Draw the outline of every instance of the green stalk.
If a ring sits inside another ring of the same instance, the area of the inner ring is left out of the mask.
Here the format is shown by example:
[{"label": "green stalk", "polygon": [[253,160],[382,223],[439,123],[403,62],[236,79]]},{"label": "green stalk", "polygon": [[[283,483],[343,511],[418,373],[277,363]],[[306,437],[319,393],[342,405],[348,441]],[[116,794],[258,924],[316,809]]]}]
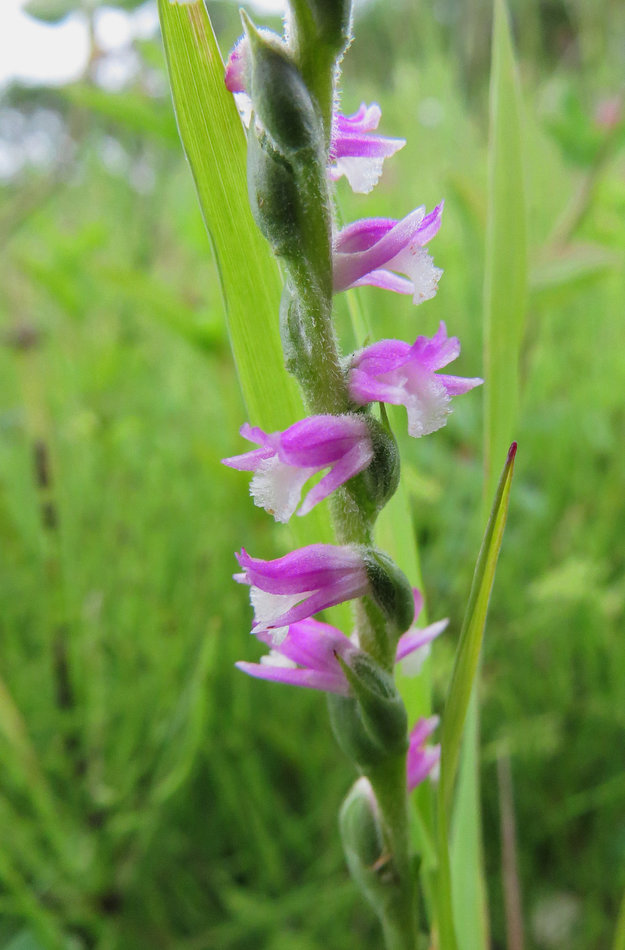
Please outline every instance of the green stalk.
[{"label": "green stalk", "polygon": [[406,755],[394,757],[385,763],[383,769],[370,771],[369,777],[380,808],[384,833],[392,859],[392,872],[396,877],[394,894],[386,909],[382,922],[387,950],[416,950],[418,937],[418,913],[416,879],[411,856],[408,801],[406,790]]}]

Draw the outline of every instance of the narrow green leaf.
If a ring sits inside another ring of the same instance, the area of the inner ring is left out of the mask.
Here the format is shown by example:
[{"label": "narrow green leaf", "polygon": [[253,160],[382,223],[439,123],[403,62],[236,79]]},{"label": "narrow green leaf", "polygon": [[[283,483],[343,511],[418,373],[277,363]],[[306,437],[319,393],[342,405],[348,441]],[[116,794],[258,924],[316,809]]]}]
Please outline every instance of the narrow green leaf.
[{"label": "narrow green leaf", "polygon": [[497,473],[492,461],[501,458],[512,440],[517,411],[519,382],[519,356],[524,324],[527,278],[526,221],[521,140],[521,107],[519,83],[512,46],[505,0],[495,0],[494,13],[490,107],[489,174],[484,303],[485,447],[486,471],[485,498],[492,497]]},{"label": "narrow green leaf", "polygon": [[[306,415],[298,388],[284,366],[279,330],[279,305],[282,283],[278,265],[253,220],[248,203],[245,136],[233,98],[224,85],[224,66],[211,23],[202,0],[182,3],[159,0],[158,6],[175,111],[180,135],[194,178],[202,211],[212,243],[219,272],[229,333],[241,387],[251,422],[271,431],[284,428]],[[305,518],[297,519],[291,531],[299,544],[334,540],[328,512],[321,505]]]},{"label": "narrow green leaf", "polygon": [[[441,938],[441,950],[454,950],[456,945],[451,899],[451,881],[448,844],[448,828],[463,731],[478,665],[489,600],[492,589],[497,561],[502,542],[507,514],[516,447],[513,442],[501,476],[477,562],[465,618],[461,633],[442,723],[442,736],[441,773],[438,790],[439,857],[440,865],[439,884],[440,888],[439,923]],[[467,921],[462,919],[463,945]],[[473,793],[465,788],[464,795],[470,798]],[[473,943],[473,950],[477,950],[478,944]]]},{"label": "narrow green leaf", "polygon": [[[520,91],[505,0],[494,0],[490,94],[490,131],[484,298],[484,351],[485,405],[484,454],[485,463],[484,500],[492,498],[497,475],[496,460],[502,457],[513,438],[519,398],[519,359],[524,326],[527,288],[526,216],[523,176]],[[485,887],[481,849],[479,811],[479,715],[476,698],[468,707],[470,693],[455,698],[464,707],[455,709],[466,722],[460,777],[453,824],[454,831],[450,859],[453,884],[453,906],[458,926],[458,942],[461,950],[485,950],[488,943]],[[453,715],[447,722],[448,769],[445,806],[448,819],[460,743],[461,723],[453,723]],[[470,679],[477,678],[474,668]],[[479,646],[474,658],[477,665]]]},{"label": "narrow green leaf", "polygon": [[229,332],[245,401],[254,422],[280,428],[293,422],[303,408],[296,386],[284,369],[279,335],[278,316],[281,282],[278,266],[252,218],[247,194],[245,137],[233,98],[224,85],[224,66],[208,14],[201,0],[181,4],[159,0],[159,12],[175,109],[180,135],[194,178],[201,207],[212,242],[221,280]]},{"label": "narrow green leaf", "polygon": [[488,605],[494,579],[496,565],[503,537],[517,443],[513,443],[502,473],[478,558],[446,702],[442,728],[441,779],[439,785],[439,798],[448,816],[451,808],[453,787],[456,774],[463,727],[477,669]]},{"label": "narrow green leaf", "polygon": [[480,799],[479,763],[479,712],[477,692],[474,687],[467,712],[460,758],[460,763],[450,838],[451,877],[453,884],[452,906],[455,920],[464,924],[458,927],[458,943],[461,950],[485,950],[489,946],[486,884],[483,871],[482,822]]}]

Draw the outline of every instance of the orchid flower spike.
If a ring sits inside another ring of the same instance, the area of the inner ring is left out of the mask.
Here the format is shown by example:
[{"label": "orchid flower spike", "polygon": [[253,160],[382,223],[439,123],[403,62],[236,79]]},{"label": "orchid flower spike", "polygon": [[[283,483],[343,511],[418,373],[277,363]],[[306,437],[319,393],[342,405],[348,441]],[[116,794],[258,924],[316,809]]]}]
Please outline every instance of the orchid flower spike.
[{"label": "orchid flower spike", "polygon": [[466,378],[436,373],[454,359],[461,353],[458,338],[447,336],[446,326],[442,321],[437,332],[431,339],[420,335],[413,345],[397,340],[383,340],[356,353],[352,360],[349,376],[349,392],[354,402],[361,405],[376,401],[406,406],[408,417],[408,433],[414,437],[419,437],[435,431],[443,426],[450,411],[450,397],[468,392],[483,382],[481,378]]},{"label": "orchid flower spike", "polygon": [[357,112],[349,116],[338,114],[334,116],[328,173],[332,181],[337,181],[341,176],[345,175],[354,193],[368,194],[377,183],[382,172],[383,162],[406,144],[405,139],[384,137],[373,134],[377,128],[381,117],[381,108],[375,103],[368,106],[362,103]]},{"label": "orchid flower spike", "polygon": [[294,424],[284,431],[266,434],[262,429],[245,424],[240,431],[243,437],[258,444],[261,448],[222,460],[225,465],[237,469],[255,472],[249,488],[256,506],[265,508],[277,521],[287,522],[299,504],[303,485],[311,476],[329,467],[330,471],[309,491],[297,514],[304,515],[336,489],[367,467],[373,458],[373,447],[366,420],[360,415],[320,415],[310,417]]},{"label": "orchid flower spike", "polygon": [[282,557],[269,561],[250,557],[244,549],[236,557],[243,571],[233,576],[236,581],[250,585],[250,599],[255,612],[254,632],[287,626],[344,601],[363,596],[369,592],[368,574],[361,554],[355,547],[324,544],[313,544],[294,551]]},{"label": "orchid flower spike", "polygon": [[401,220],[377,218],[359,220],[344,228],[336,235],[334,243],[333,266],[334,291],[339,292],[356,286],[371,285],[399,293],[412,295],[414,304],[418,304],[435,296],[442,270],[434,266],[432,259],[424,247],[436,234],[440,228],[443,206],[443,201],[426,215],[424,206],[418,208]]},{"label": "orchid flower spike", "polygon": [[441,752],[440,745],[426,745],[426,740],[437,727],[439,723],[439,716],[430,716],[432,717],[419,719],[411,731],[409,738],[409,747],[407,755],[407,782],[408,790],[412,792],[429,774],[433,778],[437,778]]}]

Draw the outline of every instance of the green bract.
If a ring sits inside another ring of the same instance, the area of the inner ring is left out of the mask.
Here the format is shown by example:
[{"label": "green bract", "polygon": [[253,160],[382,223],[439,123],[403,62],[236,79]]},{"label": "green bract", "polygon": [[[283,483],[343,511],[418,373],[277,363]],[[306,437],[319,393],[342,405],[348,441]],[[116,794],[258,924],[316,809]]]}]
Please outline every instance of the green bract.
[{"label": "green bract", "polygon": [[[258,32],[244,13],[243,20],[250,45],[251,63],[251,95],[256,116],[273,141],[278,150],[293,159],[309,162],[312,157],[310,153],[320,152],[324,141],[318,112],[300,73],[285,47],[277,45],[265,35]],[[303,151],[310,154],[297,155]]]}]

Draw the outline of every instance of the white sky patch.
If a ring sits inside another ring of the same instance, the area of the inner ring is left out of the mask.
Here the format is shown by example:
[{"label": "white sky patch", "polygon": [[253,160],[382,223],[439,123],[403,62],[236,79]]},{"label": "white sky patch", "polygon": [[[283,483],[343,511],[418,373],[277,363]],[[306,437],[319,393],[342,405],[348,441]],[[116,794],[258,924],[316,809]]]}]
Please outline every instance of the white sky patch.
[{"label": "white sky patch", "polygon": [[[89,55],[89,44],[86,19],[81,13],[73,14],[58,24],[46,24],[27,16],[23,11],[24,0],[0,0],[0,86],[14,80],[36,84],[60,85],[77,79],[84,73]],[[130,13],[104,6],[96,12],[95,27],[98,45],[107,53],[122,53],[135,38],[145,39],[154,34],[158,26],[158,16],[155,2],[150,1]],[[117,85],[119,81],[116,76],[111,85]]]},{"label": "white sky patch", "polygon": [[78,77],[86,65],[89,47],[86,26],[81,15],[72,15],[60,24],[53,26],[41,23],[25,15],[22,10],[22,0],[0,0],[0,84],[5,84],[13,79],[31,83],[62,84]]},{"label": "white sky patch", "polygon": [[[72,14],[59,24],[45,24],[26,15],[23,11],[24,0],[0,0],[0,87],[13,80],[36,84],[60,85],[77,79],[84,73],[89,53],[89,46],[86,21],[83,14]],[[105,6],[98,10],[95,20],[97,40],[103,51],[113,53],[123,50],[135,38],[146,38],[154,34],[158,25],[158,17],[155,0],[148,1],[131,13]],[[285,14],[287,0],[244,0],[243,5],[248,7],[256,16]],[[366,6],[366,0],[359,0],[355,6]],[[239,6],[241,0],[231,0]]]}]

